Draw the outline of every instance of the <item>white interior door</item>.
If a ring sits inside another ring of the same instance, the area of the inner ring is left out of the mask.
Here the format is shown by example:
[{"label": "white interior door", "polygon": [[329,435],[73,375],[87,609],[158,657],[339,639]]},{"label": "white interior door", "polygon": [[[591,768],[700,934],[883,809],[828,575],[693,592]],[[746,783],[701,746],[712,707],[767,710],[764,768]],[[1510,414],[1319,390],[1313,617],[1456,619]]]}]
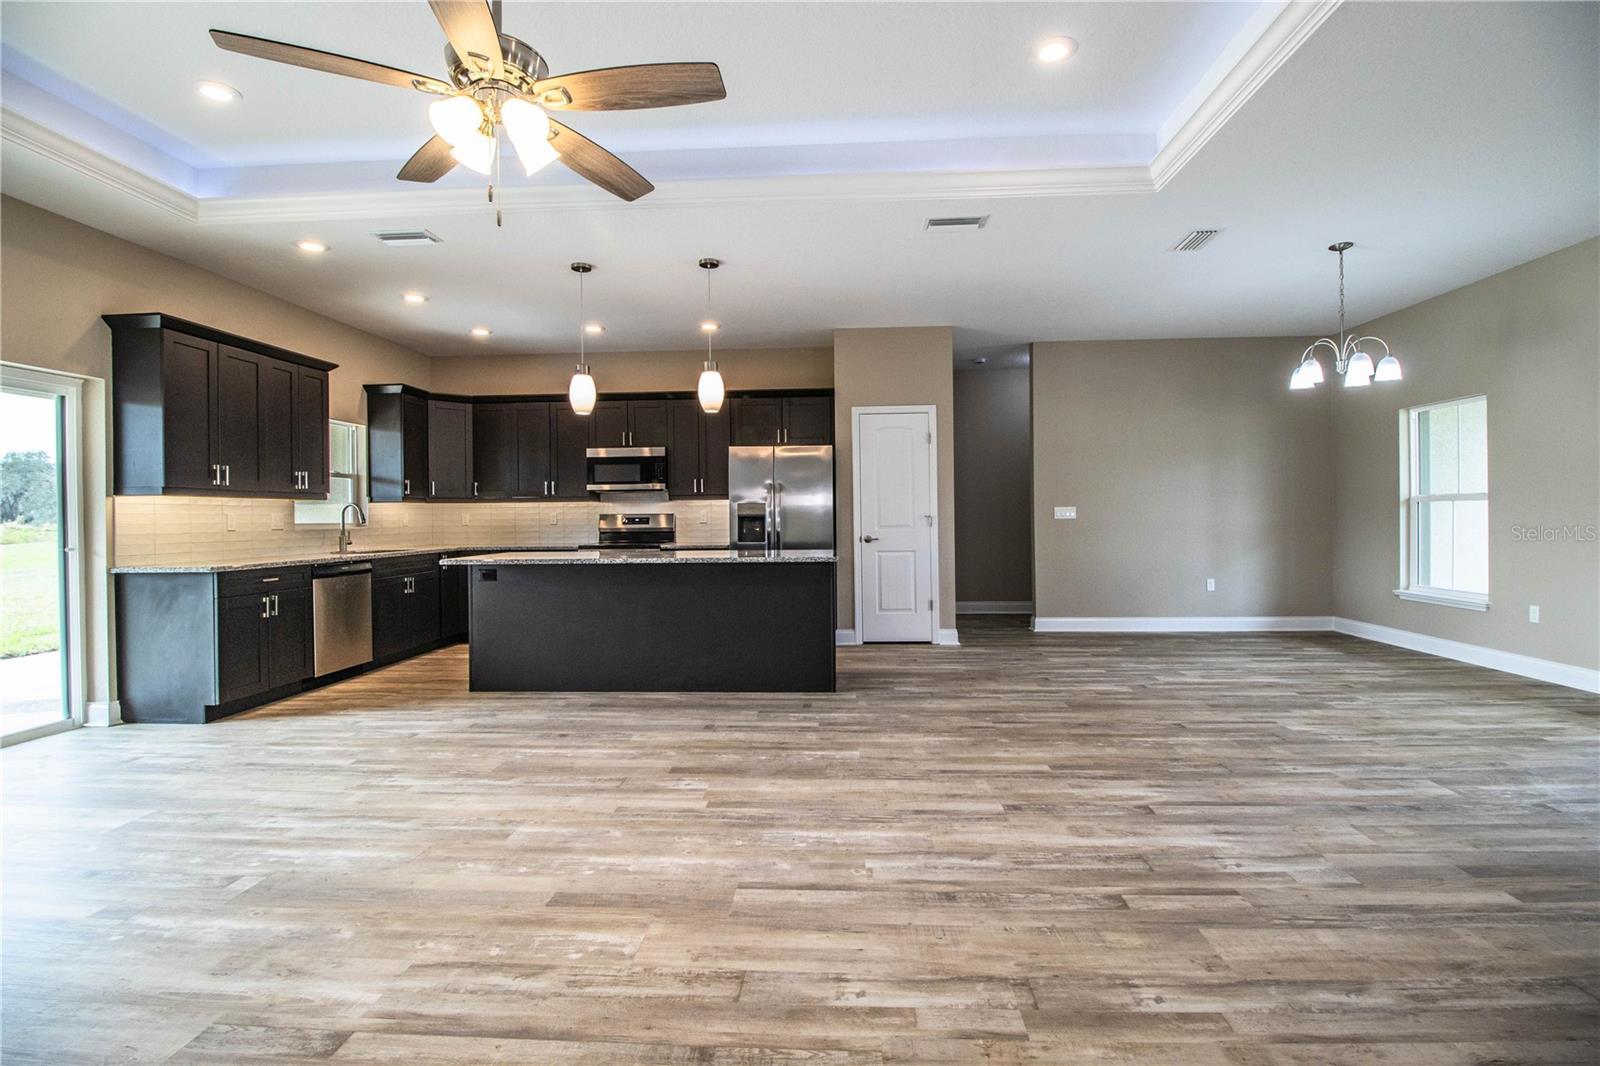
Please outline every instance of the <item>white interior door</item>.
[{"label": "white interior door", "polygon": [[858,412],[855,446],[858,499],[856,520],[859,550],[856,593],[861,614],[860,639],[865,642],[926,642],[934,640],[934,566],[931,414],[927,411]]}]

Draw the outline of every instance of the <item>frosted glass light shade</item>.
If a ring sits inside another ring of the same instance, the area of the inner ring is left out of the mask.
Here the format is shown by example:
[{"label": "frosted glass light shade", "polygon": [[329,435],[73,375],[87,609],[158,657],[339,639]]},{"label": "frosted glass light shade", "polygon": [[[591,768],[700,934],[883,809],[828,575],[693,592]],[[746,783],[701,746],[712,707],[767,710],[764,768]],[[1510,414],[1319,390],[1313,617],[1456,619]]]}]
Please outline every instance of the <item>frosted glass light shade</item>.
[{"label": "frosted glass light shade", "polygon": [[1369,386],[1371,383],[1371,375],[1357,372],[1356,368],[1352,367],[1347,372],[1344,377],[1344,386],[1347,388],[1357,388]]},{"label": "frosted glass light shade", "polygon": [[1346,377],[1353,375],[1369,379],[1374,375],[1374,368],[1371,358],[1364,352],[1358,350],[1351,357],[1347,365]]},{"label": "frosted glass light shade", "polygon": [[1309,378],[1307,363],[1301,362],[1292,373],[1289,384],[1290,390],[1303,390],[1312,388],[1315,384]]},{"label": "frosted glass light shade", "polygon": [[706,413],[718,413],[724,401],[725,391],[723,379],[714,362],[707,362],[698,380],[697,393],[700,405]]},{"label": "frosted glass light shade", "polygon": [[558,154],[549,142],[549,119],[542,109],[524,100],[513,98],[505,102],[500,109],[501,120],[526,174],[530,176],[557,159]]},{"label": "frosted glass light shade", "polygon": [[476,100],[467,96],[453,96],[440,99],[430,105],[428,112],[430,122],[437,134],[452,146],[458,147],[475,137],[481,136],[480,129],[484,121],[483,113]]},{"label": "frosted glass light shade", "polygon": [[1397,381],[1402,379],[1402,369],[1400,363],[1393,355],[1385,355],[1378,363],[1374,375],[1374,380],[1380,382]]},{"label": "frosted glass light shade", "polygon": [[571,379],[569,386],[569,402],[574,413],[585,416],[593,412],[596,402],[597,394],[595,382],[586,365],[580,365]]},{"label": "frosted glass light shade", "polygon": [[495,143],[493,139],[481,135],[451,148],[451,154],[460,164],[482,175],[489,175],[493,167],[495,151]]},{"label": "frosted glass light shade", "polygon": [[1307,379],[1310,385],[1315,385],[1323,383],[1325,379],[1323,368],[1319,360],[1314,357],[1305,364],[1306,367]]}]

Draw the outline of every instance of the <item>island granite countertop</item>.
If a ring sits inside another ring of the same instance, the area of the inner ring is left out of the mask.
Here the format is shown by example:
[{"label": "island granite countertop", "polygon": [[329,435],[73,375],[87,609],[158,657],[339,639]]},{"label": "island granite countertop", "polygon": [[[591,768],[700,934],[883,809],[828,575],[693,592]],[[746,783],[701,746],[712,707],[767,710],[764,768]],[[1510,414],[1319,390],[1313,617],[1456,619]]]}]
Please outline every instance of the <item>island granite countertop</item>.
[{"label": "island granite countertop", "polygon": [[483,566],[657,564],[836,563],[837,555],[829,550],[799,550],[768,552],[761,550],[685,550],[663,551],[644,549],[637,551],[597,550],[513,551],[455,557],[441,560],[441,566]]},{"label": "island granite countertop", "polygon": [[530,550],[561,552],[575,550],[558,546],[530,549],[525,545],[469,545],[461,546],[401,548],[366,551],[354,550],[342,554],[332,553],[226,563],[185,563],[117,566],[110,568],[110,574],[179,574],[218,573],[311,566],[450,553],[476,553]]}]

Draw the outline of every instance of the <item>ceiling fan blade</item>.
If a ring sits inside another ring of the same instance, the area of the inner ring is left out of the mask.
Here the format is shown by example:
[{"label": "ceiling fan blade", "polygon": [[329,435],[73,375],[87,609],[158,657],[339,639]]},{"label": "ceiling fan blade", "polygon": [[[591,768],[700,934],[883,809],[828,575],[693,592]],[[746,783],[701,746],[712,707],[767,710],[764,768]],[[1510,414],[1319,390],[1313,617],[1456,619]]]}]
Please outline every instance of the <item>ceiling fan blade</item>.
[{"label": "ceiling fan blade", "polygon": [[550,144],[561,157],[562,162],[576,173],[623,200],[631,202],[652,191],[654,186],[627,164],[607,150],[558,121],[550,119],[551,137]]},{"label": "ceiling fan blade", "polygon": [[724,99],[727,94],[717,64],[707,62],[634,65],[571,73],[544,79],[536,83],[528,94],[547,109],[586,111],[624,110],[676,106]]},{"label": "ceiling fan blade", "polygon": [[458,164],[451,152],[451,145],[436,134],[412,155],[396,176],[401,180],[426,183],[437,181]]},{"label": "ceiling fan blade", "polygon": [[453,87],[437,79],[341,55],[251,36],[213,29],[210,34],[216,44],[225,50],[309,69],[437,94],[450,94]]},{"label": "ceiling fan blade", "polygon": [[433,12],[456,54],[469,69],[498,73],[503,58],[499,40],[499,32],[487,0],[428,0]]}]

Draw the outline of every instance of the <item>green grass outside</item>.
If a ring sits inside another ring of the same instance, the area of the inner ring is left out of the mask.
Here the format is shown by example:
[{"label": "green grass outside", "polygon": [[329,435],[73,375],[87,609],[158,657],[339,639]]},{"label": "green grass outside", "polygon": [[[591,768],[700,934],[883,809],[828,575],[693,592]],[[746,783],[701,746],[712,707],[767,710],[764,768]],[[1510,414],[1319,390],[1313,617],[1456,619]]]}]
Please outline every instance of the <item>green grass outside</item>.
[{"label": "green grass outside", "polygon": [[56,532],[54,528],[8,524],[0,527],[0,659],[51,651],[59,648],[59,615]]}]

